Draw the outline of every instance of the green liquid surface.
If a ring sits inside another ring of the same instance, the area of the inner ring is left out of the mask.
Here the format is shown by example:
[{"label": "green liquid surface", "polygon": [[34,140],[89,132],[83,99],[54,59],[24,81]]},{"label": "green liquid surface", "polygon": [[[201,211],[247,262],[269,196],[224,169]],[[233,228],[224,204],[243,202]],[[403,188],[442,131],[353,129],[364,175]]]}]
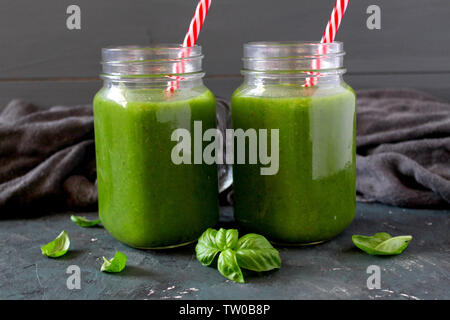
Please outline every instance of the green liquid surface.
[{"label": "green liquid surface", "polygon": [[[171,159],[172,148],[176,145],[177,141],[171,141],[172,132],[180,127],[193,131],[194,121],[202,121],[203,129],[216,128],[216,108],[214,96],[204,87],[194,89],[185,89],[175,93],[173,97],[165,97],[163,90],[102,89],[94,98],[94,112],[99,208],[99,212],[102,223],[112,236],[130,246],[141,248],[155,248],[175,246],[190,242],[198,238],[205,229],[215,225],[218,219],[217,165],[195,164],[185,164],[175,165]],[[194,133],[191,132],[193,146]]]},{"label": "green liquid surface", "polygon": [[336,236],[348,226],[354,217],[356,208],[355,195],[355,94],[348,86],[330,90],[317,90],[310,96],[312,90],[287,88],[275,86],[262,92],[250,93],[243,88],[237,89],[232,98],[232,120],[234,128],[250,129],[267,129],[270,138],[270,129],[279,129],[279,172],[275,175],[260,175],[261,165],[235,164],[233,168],[235,208],[235,216],[241,226],[251,231],[263,234],[273,241],[288,244],[307,244],[328,240]]}]

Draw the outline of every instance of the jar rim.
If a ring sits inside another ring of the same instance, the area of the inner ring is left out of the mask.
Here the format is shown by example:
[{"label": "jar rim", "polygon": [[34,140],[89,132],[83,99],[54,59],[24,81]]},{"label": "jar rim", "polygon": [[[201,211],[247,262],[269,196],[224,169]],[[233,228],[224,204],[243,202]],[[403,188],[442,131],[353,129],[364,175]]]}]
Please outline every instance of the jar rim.
[{"label": "jar rim", "polygon": [[244,59],[250,59],[254,58],[258,59],[287,58],[307,58],[313,56],[329,56],[346,55],[343,49],[344,45],[343,42],[337,41],[330,43],[323,43],[316,41],[256,41],[254,42],[249,42],[244,44]]},{"label": "jar rim", "polygon": [[202,61],[203,57],[200,45],[196,45],[191,47],[187,47],[179,44],[159,44],[141,45],[132,45],[110,46],[102,48],[102,60],[103,72],[102,76],[106,77],[111,76],[124,76],[165,75],[174,75],[202,73]]},{"label": "jar rim", "polygon": [[319,41],[299,41],[289,40],[287,41],[251,41],[244,44],[244,45],[261,46],[285,46],[312,45],[323,45],[338,46],[342,46],[344,42],[340,41],[334,41],[330,43],[323,43]]},{"label": "jar rim", "polygon": [[322,43],[315,41],[258,41],[254,42],[249,42],[244,44],[243,65],[243,71],[274,72],[305,71],[330,70],[338,70],[343,69],[343,57],[345,53],[343,49],[343,42]]},{"label": "jar rim", "polygon": [[180,44],[166,43],[168,44],[161,43],[156,44],[144,45],[131,45],[109,46],[102,48],[102,62],[105,63],[121,62],[144,61],[157,61],[167,59],[184,59],[189,58],[202,57],[202,50],[201,46],[197,45],[191,47],[187,47]]}]

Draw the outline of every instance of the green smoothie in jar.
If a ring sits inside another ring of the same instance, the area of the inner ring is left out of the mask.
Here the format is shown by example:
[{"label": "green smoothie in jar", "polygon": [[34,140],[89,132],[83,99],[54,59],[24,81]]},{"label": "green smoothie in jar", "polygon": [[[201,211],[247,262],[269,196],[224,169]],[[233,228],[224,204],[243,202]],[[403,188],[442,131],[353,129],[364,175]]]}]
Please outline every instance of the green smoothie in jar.
[{"label": "green smoothie in jar", "polygon": [[[202,83],[200,47],[194,47],[183,53],[184,48],[179,46],[159,46],[150,48],[128,47],[103,49],[104,86],[94,98],[94,112],[99,212],[102,223],[112,236],[124,243],[137,248],[161,248],[179,246],[196,240],[206,228],[214,226],[218,219],[218,177],[216,164],[175,164],[171,157],[173,148],[178,142],[171,139],[174,130],[182,128],[192,131],[195,121],[201,121],[203,129],[216,128],[216,105],[214,96]],[[169,76],[171,71],[176,69],[175,64],[181,61],[176,57],[190,56],[191,62],[185,62],[185,68],[190,74],[184,75],[182,80],[175,81]]]},{"label": "green smoothie in jar", "polygon": [[232,120],[234,129],[268,129],[270,139],[270,129],[279,129],[279,169],[275,175],[262,175],[260,169],[264,165],[244,164],[235,164],[233,169],[235,210],[235,216],[241,226],[250,231],[263,234],[275,243],[292,244],[313,244],[331,239],[343,231],[353,221],[356,206],[355,173],[355,95],[352,89],[342,81],[342,58],[343,54],[342,43],[326,44],[326,53],[319,65],[324,69],[314,74],[317,80],[313,86],[305,86],[305,78],[311,75],[308,69],[321,43],[250,43],[245,45],[244,68],[245,83],[234,92],[232,99]]}]

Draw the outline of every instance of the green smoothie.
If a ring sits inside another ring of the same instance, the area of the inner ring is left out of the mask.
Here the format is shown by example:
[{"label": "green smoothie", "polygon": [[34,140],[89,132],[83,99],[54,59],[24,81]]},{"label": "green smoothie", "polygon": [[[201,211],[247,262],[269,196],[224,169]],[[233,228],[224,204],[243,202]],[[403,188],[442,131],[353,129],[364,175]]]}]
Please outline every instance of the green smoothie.
[{"label": "green smoothie", "polygon": [[233,128],[260,129],[279,129],[279,172],[275,175],[260,175],[261,165],[235,164],[233,168],[235,208],[235,216],[241,226],[251,231],[263,234],[275,242],[290,244],[306,244],[324,241],[335,237],[349,225],[355,214],[355,95],[352,89],[346,85],[333,88],[305,88],[298,86],[282,85],[266,86],[262,91],[255,87],[242,86],[235,91],[232,98],[232,116]]},{"label": "green smoothie", "polygon": [[217,165],[195,164],[174,164],[171,159],[172,148],[178,143],[171,140],[172,131],[181,127],[192,131],[194,121],[202,121],[203,129],[216,128],[216,106],[214,96],[203,85],[197,88],[180,90],[168,96],[162,89],[103,88],[94,98],[94,109],[99,208],[99,212],[102,223],[112,236],[124,243],[137,248],[155,248],[176,246],[196,240],[206,228],[214,226],[218,219]]}]

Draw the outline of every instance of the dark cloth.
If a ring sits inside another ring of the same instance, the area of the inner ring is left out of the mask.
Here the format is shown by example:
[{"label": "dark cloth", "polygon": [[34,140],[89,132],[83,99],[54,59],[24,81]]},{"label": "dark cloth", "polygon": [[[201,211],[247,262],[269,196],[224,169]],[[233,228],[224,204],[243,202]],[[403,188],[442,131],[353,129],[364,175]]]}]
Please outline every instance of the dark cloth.
[{"label": "dark cloth", "polygon": [[40,108],[32,104],[17,100],[13,100],[0,114],[0,218],[14,211],[21,211],[28,214],[41,214],[43,210],[75,208],[80,207],[87,208],[96,204],[97,196],[95,181],[95,160],[92,107],[88,105],[71,107],[57,106],[47,109]]},{"label": "dark cloth", "polygon": [[[419,92],[407,90],[358,91],[357,124],[357,189],[359,201],[376,201],[404,207],[425,207],[448,206],[450,202],[450,104]],[[0,219],[13,210],[16,216],[21,212],[39,214],[49,209],[61,210],[74,209],[95,209],[97,200],[92,106],[88,105],[71,107],[56,106],[47,110],[19,100],[13,100],[0,114]]]},{"label": "dark cloth", "polygon": [[357,95],[357,184],[358,200],[375,201],[402,207],[447,207],[450,203],[450,104],[418,91],[408,90],[378,90],[360,91]]}]

